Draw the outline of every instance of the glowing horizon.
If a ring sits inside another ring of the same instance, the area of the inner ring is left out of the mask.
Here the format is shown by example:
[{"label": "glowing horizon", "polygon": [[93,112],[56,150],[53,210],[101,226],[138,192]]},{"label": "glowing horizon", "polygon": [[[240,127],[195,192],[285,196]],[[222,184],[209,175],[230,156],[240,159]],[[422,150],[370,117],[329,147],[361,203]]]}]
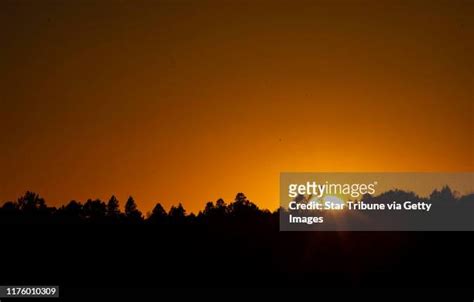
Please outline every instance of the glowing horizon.
[{"label": "glowing horizon", "polygon": [[222,198],[229,203],[239,191],[262,208],[275,209],[279,205],[279,172],[474,172],[473,147],[473,60],[474,4],[466,1],[391,1],[384,3],[369,1],[363,5],[350,1],[329,2],[241,1],[186,1],[179,3],[151,1],[85,3],[77,0],[66,4],[25,1],[20,4],[9,2],[0,3],[0,22],[7,46],[0,48],[0,63],[2,67],[2,108],[0,122],[3,144],[0,153],[0,201],[15,200],[27,190],[39,193],[49,204],[57,206],[74,199],[80,201],[97,198],[106,201],[114,194],[123,204],[131,194],[145,214],[158,202],[167,208],[181,202],[187,211],[196,213],[208,202]]}]

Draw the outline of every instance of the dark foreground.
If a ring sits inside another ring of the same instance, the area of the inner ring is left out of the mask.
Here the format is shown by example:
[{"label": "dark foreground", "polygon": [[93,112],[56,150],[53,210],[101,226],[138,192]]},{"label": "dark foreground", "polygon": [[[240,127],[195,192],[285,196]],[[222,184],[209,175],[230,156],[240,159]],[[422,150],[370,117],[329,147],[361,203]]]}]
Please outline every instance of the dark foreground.
[{"label": "dark foreground", "polygon": [[78,294],[80,288],[129,287],[264,287],[370,288],[421,287],[447,288],[472,286],[473,257],[474,253],[472,233],[435,232],[429,233],[357,233],[313,232],[285,233],[270,225],[253,228],[248,227],[215,229],[204,226],[109,225],[2,225],[2,235],[0,284],[9,285],[32,284],[57,284],[61,286],[61,294],[65,296]]},{"label": "dark foreground", "polygon": [[[166,291],[174,296],[186,293],[181,288],[186,288],[193,294],[201,292],[195,288],[213,288],[209,293],[214,293],[216,288],[227,288],[234,295],[242,292],[241,288],[279,288],[265,293],[281,293],[283,289],[300,288],[297,292],[317,290],[317,294],[326,293],[336,296],[345,292],[350,292],[349,300],[353,300],[355,290],[367,288],[372,295],[375,289],[384,289],[391,294],[399,292],[399,288],[422,288],[423,297],[444,290],[449,295],[447,301],[472,301],[474,295],[472,290],[474,265],[474,232],[279,232],[279,214],[260,210],[239,192],[234,202],[228,205],[219,201],[215,206],[210,202],[198,216],[186,215],[183,207],[173,207],[168,214],[158,204],[146,221],[131,200],[127,202],[124,213],[118,210],[118,202],[113,198],[106,204],[100,201],[88,201],[84,205],[73,202],[59,209],[47,207],[42,199],[31,192],[15,202],[6,203],[0,210],[0,232],[1,236],[0,255],[0,285],[60,285],[60,297],[90,300],[96,296],[105,298],[131,296],[131,302],[147,296],[158,298]],[[467,295],[460,299],[452,299],[457,294]]]}]

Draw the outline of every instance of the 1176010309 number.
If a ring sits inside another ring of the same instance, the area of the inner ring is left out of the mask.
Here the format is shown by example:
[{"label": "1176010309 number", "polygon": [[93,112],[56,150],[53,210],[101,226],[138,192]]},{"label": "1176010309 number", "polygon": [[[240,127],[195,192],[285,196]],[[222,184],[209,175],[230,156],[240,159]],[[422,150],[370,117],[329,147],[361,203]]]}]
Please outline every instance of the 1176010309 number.
[{"label": "1176010309 number", "polygon": [[59,297],[59,286],[0,286],[0,298],[24,297],[51,297],[49,298]]}]

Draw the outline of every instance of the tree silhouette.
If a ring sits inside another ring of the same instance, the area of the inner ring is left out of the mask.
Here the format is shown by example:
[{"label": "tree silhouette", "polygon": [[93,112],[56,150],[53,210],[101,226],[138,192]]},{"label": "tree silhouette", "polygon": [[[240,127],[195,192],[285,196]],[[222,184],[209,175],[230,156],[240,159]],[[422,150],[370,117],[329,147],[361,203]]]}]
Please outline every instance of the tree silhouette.
[{"label": "tree silhouette", "polygon": [[63,206],[59,209],[58,213],[62,218],[68,222],[73,221],[78,221],[84,218],[83,208],[82,204],[74,200],[71,200],[67,205]]},{"label": "tree silhouette", "polygon": [[216,202],[215,209],[214,207],[215,216],[222,217],[223,217],[227,214],[228,208],[224,200],[220,198]]},{"label": "tree silhouette", "polygon": [[212,202],[208,202],[205,207],[203,211],[202,212],[201,211],[199,216],[216,223],[221,222],[223,221],[228,213],[228,207],[224,201],[223,199],[218,199],[215,204],[215,206]]},{"label": "tree silhouette", "polygon": [[106,204],[100,200],[99,199],[93,200],[90,199],[84,204],[83,209],[83,214],[85,218],[90,220],[99,222],[104,221],[104,220],[106,213]]},{"label": "tree silhouette", "polygon": [[[24,195],[18,198],[16,202],[5,202],[0,208],[0,223],[8,222],[21,223],[51,223],[58,222],[73,223],[90,222],[94,223],[111,222],[117,223],[126,222],[138,223],[145,221],[132,196],[130,196],[125,205],[125,213],[120,212],[119,202],[113,194],[106,204],[98,199],[89,199],[83,204],[73,200],[57,209],[53,207],[48,207],[44,199],[34,192],[27,191]],[[214,203],[209,201],[197,217],[193,213],[187,214],[181,202],[176,206],[172,206],[167,214],[160,202],[156,204],[146,221],[152,224],[185,224],[204,223],[218,228],[238,222],[234,224],[240,228],[246,225],[268,222],[273,225],[278,221],[279,211],[272,212],[260,209],[246,197],[244,193],[237,193],[233,202],[227,205],[223,199],[219,199]],[[372,196],[367,194],[362,197],[363,201],[374,202],[391,203],[395,200],[415,200],[438,203],[432,210],[432,214],[428,218],[441,220],[446,210],[453,211],[460,222],[470,221],[474,205],[474,193],[458,196],[447,185],[440,190],[434,190],[429,198],[421,197],[412,192],[395,189],[384,192],[377,196]],[[421,222],[419,215],[412,215],[411,219]],[[384,219],[382,215],[376,214]]]},{"label": "tree silhouette", "polygon": [[148,220],[153,223],[162,223],[166,221],[167,215],[166,211],[165,210],[160,203],[157,203],[153,209],[151,214]]},{"label": "tree silhouette", "polygon": [[248,217],[250,216],[255,216],[258,214],[259,210],[257,206],[255,204],[248,200],[244,193],[238,193],[235,198],[234,202],[229,205],[230,210],[229,208],[230,214],[234,217],[250,218]]},{"label": "tree silhouette", "polygon": [[117,199],[114,195],[112,195],[107,204],[106,209],[106,216],[112,219],[116,219],[120,217],[119,201]]},{"label": "tree silhouette", "polygon": [[180,202],[178,205],[179,206],[173,206],[171,207],[168,215],[172,222],[180,224],[185,222],[186,214],[186,212],[184,208]]},{"label": "tree silhouette", "polygon": [[132,196],[130,196],[127,201],[125,205],[125,216],[129,222],[136,223],[142,221],[142,214],[138,209],[136,204]]},{"label": "tree silhouette", "polygon": [[214,212],[215,211],[215,207],[213,203],[211,202],[207,202],[205,207],[203,211],[203,215],[207,216],[211,216]]},{"label": "tree silhouette", "polygon": [[24,196],[20,197],[18,200],[18,207],[21,211],[28,212],[43,211],[47,209],[44,199],[39,196],[38,194],[28,191],[27,191]]},{"label": "tree silhouette", "polygon": [[17,204],[11,201],[9,201],[5,203],[4,204],[2,207],[2,210],[10,212],[13,212],[19,210]]},{"label": "tree silhouette", "polygon": [[449,186],[445,186],[439,191],[436,189],[432,192],[430,196],[430,200],[433,202],[451,202],[456,200],[456,197]]},{"label": "tree silhouette", "polygon": [[173,206],[171,208],[169,212],[169,216],[173,218],[181,218],[185,217],[186,212],[184,208],[180,202],[177,207]]}]

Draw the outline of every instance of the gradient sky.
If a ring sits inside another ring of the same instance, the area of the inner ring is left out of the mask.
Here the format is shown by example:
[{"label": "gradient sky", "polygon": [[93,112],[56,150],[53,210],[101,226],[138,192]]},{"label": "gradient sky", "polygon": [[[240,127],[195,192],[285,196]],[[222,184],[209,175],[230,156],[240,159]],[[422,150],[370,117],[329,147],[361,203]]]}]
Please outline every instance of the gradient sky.
[{"label": "gradient sky", "polygon": [[279,173],[283,171],[473,171],[474,1],[118,1],[39,1],[7,1],[0,2],[0,97],[1,101],[0,200],[13,200],[28,190],[39,192],[51,205],[60,205],[74,199],[100,198],[106,200],[114,193],[122,203],[132,194],[143,211],[149,211],[157,201],[169,206],[181,201],[187,209],[195,212],[220,197],[230,202],[237,192],[243,192],[261,207],[275,209],[278,205]]}]

